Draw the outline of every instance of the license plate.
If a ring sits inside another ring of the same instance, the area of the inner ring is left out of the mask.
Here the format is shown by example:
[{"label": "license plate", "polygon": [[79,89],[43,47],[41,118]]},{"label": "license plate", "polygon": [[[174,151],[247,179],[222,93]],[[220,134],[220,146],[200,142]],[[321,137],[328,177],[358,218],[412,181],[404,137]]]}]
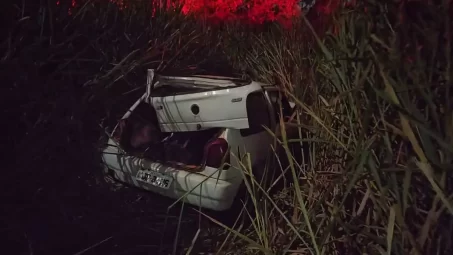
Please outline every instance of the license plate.
[{"label": "license plate", "polygon": [[137,180],[150,184],[154,186],[166,189],[168,189],[172,183],[173,180],[172,177],[161,174],[161,173],[150,171],[139,170],[136,176]]}]

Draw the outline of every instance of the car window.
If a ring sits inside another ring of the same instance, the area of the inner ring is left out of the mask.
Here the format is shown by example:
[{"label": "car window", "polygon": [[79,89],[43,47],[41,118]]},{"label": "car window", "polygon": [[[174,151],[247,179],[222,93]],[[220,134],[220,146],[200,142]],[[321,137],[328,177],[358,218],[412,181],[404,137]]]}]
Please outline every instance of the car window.
[{"label": "car window", "polygon": [[266,98],[263,92],[255,92],[248,95],[246,101],[247,112],[249,124],[249,128],[240,130],[242,136],[244,137],[255,134],[260,132],[265,131],[264,126],[269,128],[271,125],[271,118],[269,114],[269,110]]}]

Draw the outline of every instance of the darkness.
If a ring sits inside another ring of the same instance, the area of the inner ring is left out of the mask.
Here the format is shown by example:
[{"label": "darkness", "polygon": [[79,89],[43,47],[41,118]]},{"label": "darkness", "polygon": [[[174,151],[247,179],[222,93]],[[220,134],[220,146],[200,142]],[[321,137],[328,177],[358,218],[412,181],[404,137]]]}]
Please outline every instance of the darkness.
[{"label": "darkness", "polygon": [[[157,35],[153,32],[132,44],[120,36],[127,32],[133,36],[150,25],[145,23],[127,27],[109,13],[105,15],[107,27],[103,27],[96,13],[88,13],[84,20],[72,20],[64,13],[54,10],[52,18],[46,15],[43,22],[40,10],[48,10],[47,1],[27,1],[20,2],[2,3],[2,18],[8,26],[1,41],[1,105],[4,129],[1,141],[4,156],[0,189],[2,208],[0,214],[0,242],[4,254],[92,254],[170,254],[174,249],[178,255],[184,247],[188,247],[200,224],[198,212],[186,205],[179,224],[183,232],[176,241],[181,205],[166,210],[174,201],[163,197],[127,187],[115,191],[102,179],[99,149],[105,131],[100,127],[113,123],[124,105],[129,105],[144,91],[131,85],[145,82],[145,67],[130,72],[127,80],[120,81],[116,87],[109,86],[116,77],[101,78],[111,67],[110,63],[116,62]],[[216,61],[198,66],[201,70],[205,67],[222,68],[219,74],[224,75],[232,72]],[[209,241],[214,237],[204,237],[203,248],[209,247]],[[191,64],[180,62],[182,66]]]},{"label": "darkness", "polygon": [[[200,216],[193,207],[179,204],[168,210],[174,200],[129,187],[118,187],[105,181],[101,174],[100,149],[105,142],[105,135],[124,112],[144,91],[146,68],[158,68],[165,74],[199,74],[236,75],[244,71],[233,68],[218,43],[215,28],[206,33],[191,23],[186,23],[161,13],[158,19],[150,16],[151,11],[145,7],[133,9],[137,13],[120,12],[106,0],[95,0],[78,15],[68,15],[67,8],[73,0],[61,0],[57,7],[52,0],[2,1],[0,18],[4,28],[0,37],[0,104],[3,121],[0,142],[3,156],[0,183],[0,243],[4,254],[51,254],[184,254],[184,248],[189,247],[199,227],[203,230],[197,240],[193,253],[211,253],[224,238],[222,229]],[[401,25],[398,32],[404,40],[394,42],[401,44],[398,58],[410,60],[420,46],[420,57],[434,60],[440,70],[449,63],[452,51],[441,49],[445,43],[444,32],[448,23],[441,22],[433,8],[426,8],[422,1],[400,1],[405,3],[401,9],[393,7],[393,19],[384,21]],[[436,194],[432,189],[425,189],[429,184],[423,179],[413,187],[421,187],[420,192],[414,192],[414,199],[424,202],[414,203],[414,209],[428,211]],[[420,214],[414,210],[405,215],[409,232],[424,231],[417,221]],[[445,81],[433,81],[441,102],[449,102],[444,108],[451,109],[448,87],[442,87]],[[439,218],[439,227],[432,228],[433,237],[442,226],[442,236],[448,236],[452,221],[450,215]],[[228,224],[234,220],[239,208],[223,213],[206,212]],[[388,58],[394,55],[378,53],[385,63],[391,63],[395,73],[410,67]],[[197,43],[187,42],[187,35],[193,32],[203,35]],[[373,26],[373,34],[386,35],[391,31],[381,26]],[[384,20],[383,10],[370,8],[369,15]],[[447,247],[448,238],[433,243],[433,247]],[[322,17],[311,12],[307,15],[323,24]],[[447,192],[451,195],[451,174],[447,175]],[[359,224],[346,218],[344,222],[356,228]],[[418,99],[419,108],[424,108],[425,101]],[[434,159],[436,151],[427,150]],[[395,110],[387,114],[395,115],[400,112]],[[435,60],[432,56],[433,52],[439,52]],[[351,230],[346,236],[356,236]],[[407,151],[414,150],[409,143]],[[387,4],[396,1],[382,0]],[[354,208],[354,203],[344,208]],[[442,128],[442,134],[449,133]],[[175,31],[181,31],[180,37]]]},{"label": "darkness", "polygon": [[[4,130],[0,142],[4,154],[0,188],[2,207],[0,214],[0,243],[5,254],[45,254],[161,254],[182,253],[184,248],[189,247],[198,228],[209,228],[208,232],[201,234],[193,252],[199,251],[210,252],[219,240],[223,241],[220,228],[200,218],[194,207],[184,206],[182,215],[180,203],[170,210],[167,208],[175,201],[130,187],[117,189],[104,181],[101,172],[99,149],[105,137],[105,127],[111,127],[128,106],[142,94],[146,68],[155,67],[152,63],[161,59],[162,52],[148,52],[146,46],[148,41],[169,37],[172,31],[180,28],[179,23],[171,24],[167,30],[161,30],[157,21],[127,20],[110,9],[106,11],[100,7],[103,1],[95,5],[81,17],[73,19],[63,7],[70,5],[70,0],[62,1],[58,8],[45,0],[37,1],[26,0],[2,2],[2,23],[7,25],[2,35],[0,47],[1,105]],[[172,58],[166,55],[164,61],[169,67],[163,73],[235,75],[238,71],[227,64],[227,58],[208,45],[201,48],[187,48],[189,59]],[[138,53],[124,65],[139,67],[113,72],[111,63],[117,63],[137,49]],[[238,207],[226,213],[207,212],[229,224],[234,219]],[[170,45],[169,51],[179,50],[178,46]],[[118,78],[124,74],[126,78]]]}]

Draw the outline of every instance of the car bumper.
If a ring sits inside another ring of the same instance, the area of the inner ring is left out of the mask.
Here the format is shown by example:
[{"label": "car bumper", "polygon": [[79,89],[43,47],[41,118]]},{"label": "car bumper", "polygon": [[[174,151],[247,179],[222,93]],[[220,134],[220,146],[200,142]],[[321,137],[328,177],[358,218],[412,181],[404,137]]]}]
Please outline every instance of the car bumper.
[{"label": "car bumper", "polygon": [[[158,193],[164,196],[183,201],[192,205],[210,209],[217,211],[223,211],[230,208],[235,198],[242,179],[236,178],[229,180],[222,180],[214,178],[198,173],[193,173],[149,161],[145,159],[118,154],[118,149],[114,147],[110,146],[105,149],[102,157],[105,165],[115,179],[152,192]],[[172,183],[167,189],[161,188],[140,180],[137,175],[140,170],[150,172],[156,172],[172,178]]]}]

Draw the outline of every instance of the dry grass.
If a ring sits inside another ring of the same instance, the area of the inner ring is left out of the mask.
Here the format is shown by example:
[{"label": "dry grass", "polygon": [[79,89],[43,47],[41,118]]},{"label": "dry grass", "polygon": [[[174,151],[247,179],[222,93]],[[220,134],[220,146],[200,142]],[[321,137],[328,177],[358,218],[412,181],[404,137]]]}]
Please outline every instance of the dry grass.
[{"label": "dry grass", "polygon": [[[306,29],[288,33],[280,31],[255,35],[248,43],[248,51],[240,51],[233,54],[241,65],[259,79],[276,82],[285,89],[297,104],[301,132],[307,132],[310,146],[310,157],[307,164],[291,164],[290,169],[294,183],[282,192],[280,198],[269,198],[265,202],[270,206],[259,208],[259,213],[268,220],[259,228],[255,227],[243,242],[274,253],[307,254],[447,254],[452,251],[450,233],[452,229],[452,147],[451,62],[451,22],[448,17],[448,7],[417,3],[408,5],[402,14],[395,4],[387,3],[363,3],[354,11],[345,11],[336,17],[337,34],[319,39],[307,20],[302,24]],[[412,17],[409,8],[417,8],[424,16]],[[414,19],[402,23],[397,19],[399,15]],[[284,133],[281,142],[286,148],[288,143]],[[250,247],[248,254],[260,253]],[[306,43],[301,37],[315,38]],[[312,32],[309,36],[301,32],[307,29]]]},{"label": "dry grass", "polygon": [[[145,68],[157,68],[164,72],[192,72],[193,68],[212,64],[214,59],[223,58],[243,73],[261,81],[277,83],[298,106],[292,123],[279,122],[281,126],[293,126],[301,139],[289,139],[283,131],[278,142],[284,147],[289,165],[285,170],[292,181],[279,192],[270,196],[252,177],[248,185],[254,209],[251,227],[228,227],[211,217],[212,221],[227,228],[228,240],[218,245],[219,253],[248,254],[450,254],[452,250],[451,238],[453,205],[452,190],[453,148],[452,67],[450,6],[413,3],[402,9],[390,1],[362,2],[354,11],[346,10],[335,16],[336,33],[318,39],[307,20],[302,20],[295,29],[288,31],[275,27],[252,33],[241,27],[231,26],[220,29],[201,26],[189,17],[163,12],[152,18],[150,9],[138,2],[122,12],[112,4],[88,2],[70,17],[63,11],[47,6],[41,7],[49,16],[41,22],[36,8],[18,10],[7,40],[2,42],[2,77],[12,85],[11,89],[20,109],[11,110],[11,115],[21,120],[12,140],[18,159],[33,155],[33,160],[17,162],[21,169],[40,162],[57,162],[61,156],[60,148],[71,148],[66,153],[79,155],[88,146],[96,147],[95,140],[105,132],[97,127],[115,122],[117,108],[127,107],[143,87]],[[309,157],[291,154],[289,143],[308,144]],[[52,176],[68,163],[62,162],[47,170]],[[82,155],[88,160],[95,160],[91,150]],[[422,15],[416,17],[412,9],[419,10]],[[244,170],[251,169],[244,158]],[[194,240],[200,239],[203,233],[198,233]],[[18,171],[11,178],[24,172]]]}]

